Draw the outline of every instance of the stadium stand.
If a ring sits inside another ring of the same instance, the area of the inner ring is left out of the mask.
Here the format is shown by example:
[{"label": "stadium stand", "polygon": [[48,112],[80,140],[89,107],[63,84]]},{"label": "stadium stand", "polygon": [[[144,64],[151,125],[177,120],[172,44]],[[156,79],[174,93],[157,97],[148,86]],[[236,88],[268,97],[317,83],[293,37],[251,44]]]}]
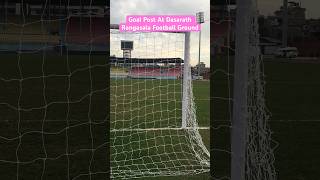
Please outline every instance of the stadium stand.
[{"label": "stadium stand", "polygon": [[83,17],[85,18],[76,17],[72,17],[68,20],[67,25],[67,42],[72,43],[77,43],[84,44],[92,42],[92,43],[97,44],[106,44],[107,42],[105,38],[105,36],[107,33],[105,27],[105,22],[106,22],[105,18],[101,18],[95,17],[96,18],[91,18]]},{"label": "stadium stand", "polygon": [[7,18],[4,23],[3,26],[1,33],[6,34],[19,34],[23,31],[23,34],[42,34],[46,33],[51,34],[57,34],[59,29],[59,20],[53,19],[45,19],[45,18],[41,20],[41,16],[30,16],[23,18],[19,17],[21,16],[14,15]]},{"label": "stadium stand", "polygon": [[[46,44],[46,50],[53,51],[58,51],[59,53],[66,52],[65,50],[72,52],[81,52],[85,53],[90,52],[95,53],[106,54],[108,48],[107,44],[108,34],[106,28],[107,21],[105,17],[105,11],[106,7],[102,6],[106,2],[95,1],[91,3],[87,2],[69,0],[68,3],[56,0],[50,0],[47,4],[39,0],[27,0],[22,3],[19,1],[6,1],[0,5],[0,51],[5,52],[38,51],[40,47],[44,47]],[[22,42],[24,47],[19,46]]]},{"label": "stadium stand", "polygon": [[88,52],[89,51],[95,53],[105,53],[107,49],[107,37],[109,37],[105,27],[106,27],[106,18],[102,17],[70,17],[67,22],[66,31],[66,40],[65,45],[69,51],[84,51]]},{"label": "stadium stand", "polygon": [[177,79],[181,78],[182,72],[182,66],[178,67],[133,67],[131,68],[128,76],[131,78],[135,78],[154,79]]},{"label": "stadium stand", "polygon": [[178,79],[182,77],[182,72],[183,68],[182,64],[184,61],[180,58],[125,58],[110,56],[110,63],[112,64],[111,73],[111,77],[114,78],[124,77],[144,79]]},{"label": "stadium stand", "polygon": [[32,18],[28,17],[23,20],[17,16],[11,16],[7,21],[5,24],[2,24],[0,34],[0,42],[7,42],[11,43],[15,42],[34,43],[39,43],[43,42],[52,43],[58,44],[59,42],[58,29],[59,31],[59,22],[57,21],[42,21],[38,18]]},{"label": "stadium stand", "polygon": [[111,56],[109,57],[111,64],[121,63],[124,64],[142,64],[140,63],[147,64],[157,64],[161,63],[166,64],[175,64],[178,66],[180,66],[184,61],[180,58],[127,58]]}]

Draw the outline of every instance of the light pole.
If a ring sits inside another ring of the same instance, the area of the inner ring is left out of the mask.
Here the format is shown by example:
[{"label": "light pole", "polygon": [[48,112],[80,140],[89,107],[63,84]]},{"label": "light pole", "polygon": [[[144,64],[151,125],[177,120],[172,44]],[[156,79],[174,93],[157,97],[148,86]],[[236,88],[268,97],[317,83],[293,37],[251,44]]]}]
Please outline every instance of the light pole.
[{"label": "light pole", "polygon": [[[200,57],[201,51],[200,53],[201,49],[201,30],[200,28],[199,35],[199,50],[198,54],[199,52],[198,59],[198,69],[197,67],[198,73],[198,79],[200,75],[200,59],[201,55]],[[197,23],[200,24],[200,27],[203,22],[204,24],[204,12],[200,12],[196,13],[196,15]]]}]

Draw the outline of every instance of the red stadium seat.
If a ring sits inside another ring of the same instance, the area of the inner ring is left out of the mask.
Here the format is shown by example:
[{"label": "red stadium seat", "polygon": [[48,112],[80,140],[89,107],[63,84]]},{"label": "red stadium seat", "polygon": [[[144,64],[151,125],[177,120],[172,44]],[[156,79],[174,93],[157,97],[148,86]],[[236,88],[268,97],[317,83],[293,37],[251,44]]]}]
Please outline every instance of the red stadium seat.
[{"label": "red stadium seat", "polygon": [[107,41],[108,33],[106,29],[106,18],[100,17],[71,17],[67,22],[66,35],[66,39],[67,43],[76,44],[101,44],[106,45]]},{"label": "red stadium seat", "polygon": [[180,78],[182,74],[182,70],[181,67],[160,67],[162,68],[154,67],[132,67],[129,73],[129,77],[134,78],[139,78],[166,79],[176,79]]}]

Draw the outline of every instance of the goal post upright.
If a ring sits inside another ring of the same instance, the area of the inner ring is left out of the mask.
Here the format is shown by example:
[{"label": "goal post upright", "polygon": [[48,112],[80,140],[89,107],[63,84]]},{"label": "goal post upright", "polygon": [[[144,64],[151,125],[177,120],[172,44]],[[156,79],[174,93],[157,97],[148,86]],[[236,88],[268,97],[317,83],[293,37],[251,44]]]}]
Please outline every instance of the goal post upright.
[{"label": "goal post upright", "polygon": [[[117,62],[121,63],[119,67],[114,67],[110,71],[113,79],[110,88],[111,94],[111,113],[110,123],[111,133],[110,137],[111,159],[111,177],[117,179],[126,179],[145,178],[159,176],[176,176],[201,174],[209,172],[210,166],[209,162],[210,154],[202,139],[200,130],[209,130],[209,127],[199,127],[196,115],[196,107],[192,89],[191,62],[191,32],[165,31],[127,31],[117,24],[110,24],[110,51],[112,64]],[[129,61],[127,66],[121,67],[128,60],[125,58],[116,58],[121,55],[121,41],[132,41],[136,44],[135,53]],[[163,147],[165,151],[153,151],[153,149],[158,149],[158,147]],[[157,141],[160,137],[161,141]],[[144,154],[143,158],[140,154]]]},{"label": "goal post upright", "polygon": [[235,52],[234,77],[233,107],[232,119],[231,140],[231,180],[245,180],[246,152],[247,131],[248,125],[248,108],[247,101],[248,93],[247,95],[248,85],[248,73],[249,53],[250,41],[249,43],[251,17],[249,13],[252,13],[252,0],[238,0],[237,3],[236,26],[236,42],[235,46],[236,48]]},{"label": "goal post upright", "polygon": [[188,96],[189,93],[187,92],[191,91],[189,83],[191,83],[190,64],[190,32],[185,32],[185,38],[184,55],[184,59],[183,78],[183,84],[182,89],[183,87],[182,104],[182,128],[187,128],[188,111],[188,107],[190,107],[190,96]]},{"label": "goal post upright", "polygon": [[[190,32],[165,32],[168,33],[179,33],[184,34],[184,58],[183,77],[183,81],[182,90],[183,88],[182,95],[182,117],[181,128],[185,129],[187,128],[188,110],[189,106],[190,108],[190,97],[189,92],[193,90],[191,89],[190,88],[190,84],[192,79],[191,75],[190,62]],[[119,24],[110,24],[110,29],[115,29],[119,30]]]}]

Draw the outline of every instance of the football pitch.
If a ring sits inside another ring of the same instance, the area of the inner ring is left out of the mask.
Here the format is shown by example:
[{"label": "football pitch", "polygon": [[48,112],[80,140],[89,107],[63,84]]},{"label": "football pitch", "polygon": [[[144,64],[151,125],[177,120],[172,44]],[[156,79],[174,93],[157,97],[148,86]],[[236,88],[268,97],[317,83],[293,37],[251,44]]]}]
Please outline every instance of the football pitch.
[{"label": "football pitch", "polygon": [[[298,180],[317,179],[320,175],[319,169],[320,167],[319,161],[320,143],[319,133],[320,125],[320,84],[319,80],[320,74],[320,63],[309,63],[286,60],[285,63],[283,60],[273,59],[264,62],[265,94],[266,105],[271,116],[269,122],[272,133],[273,142],[271,143],[274,150],[275,159],[274,163],[277,175],[277,179],[284,180]],[[230,146],[230,129],[226,127],[230,125],[230,112],[232,103],[228,98],[232,96],[232,86],[233,80],[232,73],[233,56],[228,60],[222,57],[215,57],[213,65],[216,71],[213,75],[211,81],[213,81],[213,97],[225,97],[223,98],[214,98],[213,116],[214,118],[212,122],[214,127],[221,127],[213,132],[213,137],[214,143],[212,147],[215,151],[210,155],[214,156],[213,168],[215,173],[215,178],[230,177]],[[229,76],[224,72],[230,72]]]},{"label": "football pitch", "polygon": [[[132,173],[147,173],[155,174],[156,179],[209,179],[208,173],[201,173],[197,175],[188,176],[167,177],[166,175],[174,173],[188,174],[197,169],[208,171],[208,167],[201,167],[190,145],[190,140],[185,130],[177,130],[173,128],[181,128],[181,112],[182,100],[181,102],[182,90],[182,80],[171,80],[131,79],[125,78],[123,79],[112,79],[110,83],[111,87],[111,152],[111,165],[113,168],[113,173],[120,177]],[[196,113],[199,127],[209,127],[210,123],[209,121],[210,103],[209,97],[210,93],[210,81],[194,81],[193,84],[194,99],[196,104]],[[209,129],[201,129],[200,133],[207,149],[209,149]]]},{"label": "football pitch", "polygon": [[1,54],[0,63],[0,179],[24,179],[28,180],[39,179],[57,180],[72,179],[91,179],[105,179],[108,170],[106,154],[108,141],[106,134],[108,112],[106,111],[108,97],[106,56],[73,55],[61,56],[40,51],[36,54],[25,53],[21,54]]},{"label": "football pitch", "polygon": [[[72,178],[87,179],[91,171],[93,179],[104,179],[106,170],[106,143],[108,139],[105,135],[107,110],[105,110],[107,93],[106,56],[71,55],[67,57],[39,53],[41,54],[24,54],[19,57],[15,54],[7,55],[1,55],[0,65],[0,179],[16,179],[17,171],[20,179],[64,179],[68,175]],[[309,179],[317,179],[320,175],[319,170],[319,163],[320,141],[319,137],[320,121],[320,85],[319,81],[320,73],[320,64],[314,63],[297,63],[269,61],[264,63],[266,86],[266,104],[271,114],[270,125],[272,132],[273,144],[275,156],[275,163],[278,179],[302,180]],[[229,177],[230,167],[230,128],[230,103],[228,99],[231,92],[232,76],[228,77],[223,73],[215,73],[212,77],[214,96],[223,98],[214,98],[213,126],[218,128],[214,132],[213,156],[215,160],[213,166],[216,178]],[[197,119],[200,127],[209,126],[210,107],[209,102],[210,81],[194,81],[194,93],[197,110]],[[194,176],[160,177],[154,179],[208,179],[208,174]],[[218,58],[213,65],[217,69],[228,70],[226,61]],[[210,139],[208,130],[200,130],[204,143],[208,148]],[[179,106],[173,103],[161,108],[167,110]],[[139,87],[146,81],[140,81]],[[172,115],[163,114],[164,118]],[[179,113],[174,115],[179,118]],[[166,83],[163,87],[168,87]],[[161,124],[165,126],[169,124]]]},{"label": "football pitch", "polygon": [[[92,179],[103,179],[107,171],[106,152],[107,139],[106,134],[106,118],[109,112],[105,109],[107,101],[107,62],[105,56],[89,55],[65,55],[61,56],[44,52],[35,54],[2,54],[0,64],[1,89],[0,112],[1,117],[0,136],[1,149],[0,160],[1,178],[8,179],[14,179],[18,176],[25,179],[64,179],[68,176],[72,178],[87,179],[91,173]],[[209,127],[209,81],[198,81],[194,87],[198,93],[195,96],[199,126]],[[180,141],[179,146],[183,147],[184,132],[176,131],[172,135],[180,138],[172,138],[166,134],[164,144],[176,144],[172,141]],[[208,149],[209,143],[209,130],[199,130]],[[158,152],[164,151],[169,154],[176,147],[168,147],[164,149],[160,148]],[[187,178],[198,179],[208,179],[208,174]],[[175,110],[175,117],[180,118],[181,110]],[[172,81],[171,85],[177,88],[175,92],[179,91],[177,84]],[[163,113],[163,117],[170,118],[172,114]],[[165,94],[162,101],[166,102],[169,96]],[[175,102],[174,107],[179,108],[180,102]],[[170,177],[159,177],[159,179],[170,179]],[[164,127],[171,124],[163,124],[158,127]],[[147,141],[142,141],[142,146],[146,145]],[[171,108],[169,102],[169,107],[161,107],[166,109]],[[180,176],[184,180],[187,176]],[[171,83],[161,84],[165,86]],[[154,97],[159,97],[156,93]]]}]

